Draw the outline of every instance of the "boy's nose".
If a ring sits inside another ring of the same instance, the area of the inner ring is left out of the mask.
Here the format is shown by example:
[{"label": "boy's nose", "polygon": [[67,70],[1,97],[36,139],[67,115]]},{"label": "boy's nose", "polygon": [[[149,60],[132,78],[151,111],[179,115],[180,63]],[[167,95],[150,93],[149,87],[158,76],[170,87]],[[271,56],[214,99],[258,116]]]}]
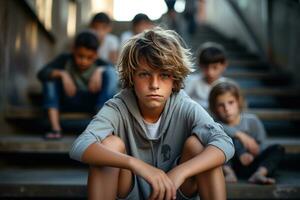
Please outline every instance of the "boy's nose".
[{"label": "boy's nose", "polygon": [[227,111],[228,113],[229,107],[228,105],[224,105],[224,109],[226,113]]},{"label": "boy's nose", "polygon": [[85,66],[88,66],[90,64],[88,59],[85,58],[81,60],[81,64]]},{"label": "boy's nose", "polygon": [[155,75],[151,77],[150,84],[150,89],[154,89],[155,90],[159,89],[159,81],[158,76],[155,76]]}]

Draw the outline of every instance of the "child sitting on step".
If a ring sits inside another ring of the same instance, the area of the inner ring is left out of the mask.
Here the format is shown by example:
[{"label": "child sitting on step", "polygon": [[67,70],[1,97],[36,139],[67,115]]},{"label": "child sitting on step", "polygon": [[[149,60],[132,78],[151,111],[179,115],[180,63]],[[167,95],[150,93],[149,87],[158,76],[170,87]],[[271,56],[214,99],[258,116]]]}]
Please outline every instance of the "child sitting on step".
[{"label": "child sitting on step", "polygon": [[114,199],[118,198],[135,200],[150,199],[166,200],[196,198],[200,193],[201,199],[220,200],[226,200],[225,182],[221,166],[233,156],[234,150],[231,138],[227,136],[219,124],[215,123],[203,108],[188,97],[185,92],[181,90],[184,79],[191,70],[190,52],[182,47],[179,36],[173,31],[155,28],[151,30],[145,31],[128,40],[122,49],[118,64],[118,68],[123,89],[103,106],[83,133],[76,139],[70,152],[70,156],[74,159],[81,161],[90,165],[88,180],[88,199]]},{"label": "child sitting on step", "polygon": [[284,153],[284,148],[279,145],[264,146],[266,134],[262,123],[255,115],[242,112],[244,103],[241,92],[237,84],[230,80],[223,80],[217,82],[212,88],[209,97],[209,107],[211,111],[223,126],[225,131],[233,140],[236,152],[234,157],[229,164],[224,166],[223,168],[225,175],[226,182],[237,182],[237,177],[248,178],[249,183],[266,184],[275,184],[275,179],[269,177],[275,174],[274,173],[283,157]]},{"label": "child sitting on step", "polygon": [[58,139],[62,137],[62,129],[59,120],[60,111],[74,111],[95,113],[98,109],[102,107],[104,103],[114,95],[117,89],[117,75],[113,67],[104,61],[97,58],[97,52],[99,44],[97,35],[89,31],[85,31],[78,34],[75,39],[73,48],[71,53],[62,54],[43,67],[38,74],[38,79],[42,82],[43,86],[44,107],[47,111],[51,127],[51,129],[45,136],[46,139]]},{"label": "child sitting on step", "polygon": [[200,71],[196,73],[191,75],[187,80],[185,86],[185,90],[190,97],[204,108],[208,110],[208,98],[210,90],[214,82],[220,79],[222,79],[222,75],[227,66],[227,61],[224,50],[222,46],[216,43],[211,42],[207,42],[202,45],[199,50],[197,61]]}]

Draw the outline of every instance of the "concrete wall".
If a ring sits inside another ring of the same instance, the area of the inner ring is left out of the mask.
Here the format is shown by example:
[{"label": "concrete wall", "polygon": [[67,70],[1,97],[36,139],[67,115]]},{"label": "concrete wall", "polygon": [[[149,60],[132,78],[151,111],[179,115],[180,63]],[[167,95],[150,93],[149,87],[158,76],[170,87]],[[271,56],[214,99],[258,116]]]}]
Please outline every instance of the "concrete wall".
[{"label": "concrete wall", "polygon": [[271,32],[272,32],[271,39],[271,53],[273,61],[278,64],[281,68],[290,72],[294,75],[294,80],[297,85],[300,86],[300,58],[299,54],[300,50],[300,1],[289,1],[273,0],[271,6],[272,14],[271,19],[272,17]]},{"label": "concrete wall", "polygon": [[[91,16],[91,0],[87,0],[83,1],[79,0],[74,1],[66,0],[47,0],[43,1],[29,0],[12,0],[8,1],[0,1],[0,28],[1,30],[0,39],[0,121],[1,131],[10,129],[5,122],[6,113],[10,113],[13,108],[31,108],[32,106],[29,96],[29,91],[41,91],[41,85],[36,76],[38,70],[46,63],[52,59],[56,55],[62,51],[69,50],[70,45],[74,35],[77,31],[87,27],[86,25]],[[75,12],[76,19],[74,33],[73,35],[68,34],[67,28],[69,19],[69,8],[70,4],[75,5]],[[51,9],[48,11],[50,18],[46,21],[43,15],[46,11],[45,9]],[[39,5],[47,1],[52,5],[48,8]]]},{"label": "concrete wall", "polygon": [[235,38],[247,47],[251,51],[257,53],[279,68],[279,69],[291,74],[296,85],[300,85],[300,57],[297,55],[300,49],[300,22],[300,2],[296,0],[210,0],[206,2],[206,22],[210,24],[217,29],[229,37]]},{"label": "concrete wall", "polygon": [[206,13],[206,15],[205,22],[209,24],[216,29],[224,34],[228,37],[237,39],[240,43],[246,45],[244,46],[248,47],[249,51],[258,53],[259,51],[259,47],[255,45],[255,43],[251,37],[243,23],[237,14],[230,5],[227,0],[208,0],[210,1],[205,1]]}]

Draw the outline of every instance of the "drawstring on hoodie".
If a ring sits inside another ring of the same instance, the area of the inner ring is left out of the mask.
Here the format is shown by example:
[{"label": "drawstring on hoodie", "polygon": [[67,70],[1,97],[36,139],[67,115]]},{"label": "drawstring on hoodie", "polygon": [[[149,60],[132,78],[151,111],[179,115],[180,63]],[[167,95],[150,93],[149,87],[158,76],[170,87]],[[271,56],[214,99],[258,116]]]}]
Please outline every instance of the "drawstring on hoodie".
[{"label": "drawstring on hoodie", "polygon": [[152,159],[154,162],[154,166],[157,167],[157,159],[155,158],[154,147],[152,142],[150,139],[149,143],[150,141],[151,151]]}]

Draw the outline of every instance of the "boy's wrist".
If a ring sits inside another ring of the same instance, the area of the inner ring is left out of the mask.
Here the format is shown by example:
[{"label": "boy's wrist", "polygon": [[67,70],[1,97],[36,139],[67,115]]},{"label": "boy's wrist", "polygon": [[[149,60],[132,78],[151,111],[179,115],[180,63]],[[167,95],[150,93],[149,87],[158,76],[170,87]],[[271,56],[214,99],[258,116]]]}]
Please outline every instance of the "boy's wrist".
[{"label": "boy's wrist", "polygon": [[128,162],[127,163],[128,167],[127,165],[128,169],[132,170],[130,171],[136,171],[134,170],[137,165],[138,160],[136,160],[138,159],[132,156],[128,156]]},{"label": "boy's wrist", "polygon": [[192,177],[191,173],[190,175],[190,170],[188,170],[188,168],[184,166],[184,163],[178,165],[173,169],[176,170],[178,172],[178,176],[180,176],[185,180],[190,177]]},{"label": "boy's wrist", "polygon": [[66,74],[65,70],[59,70],[59,73],[61,78]]},{"label": "boy's wrist", "polygon": [[240,140],[243,138],[243,133],[239,131],[235,133],[235,137]]},{"label": "boy's wrist", "polygon": [[59,70],[57,69],[52,72],[52,76],[55,78],[63,78],[64,74],[65,74],[65,70]]}]

